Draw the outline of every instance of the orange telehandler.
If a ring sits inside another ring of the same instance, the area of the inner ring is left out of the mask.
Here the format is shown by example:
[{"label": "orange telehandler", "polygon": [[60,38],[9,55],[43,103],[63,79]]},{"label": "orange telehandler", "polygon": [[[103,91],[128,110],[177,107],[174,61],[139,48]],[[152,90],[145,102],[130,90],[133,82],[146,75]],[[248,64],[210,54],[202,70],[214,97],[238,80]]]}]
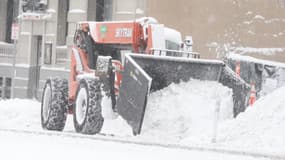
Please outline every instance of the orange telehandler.
[{"label": "orange telehandler", "polygon": [[95,134],[100,132],[104,122],[104,118],[114,117],[118,114],[122,116],[132,128],[135,135],[140,133],[142,127],[144,114],[149,93],[163,88],[167,86],[171,83],[178,83],[181,81],[187,81],[192,78],[196,79],[205,80],[217,81],[234,89],[234,98],[236,114],[244,110],[247,100],[248,85],[243,81],[237,77],[226,67],[222,61],[214,60],[205,60],[199,59],[199,54],[193,52],[181,51],[181,34],[176,30],[165,27],[152,18],[144,18],[134,21],[96,22],[79,22],[74,37],[74,44],[71,55],[71,62],[70,77],[69,81],[61,78],[51,78],[47,79],[42,95],[41,116],[42,128],[50,130],[63,130],[68,112],[73,114],[74,126],[76,131],[85,134]]}]

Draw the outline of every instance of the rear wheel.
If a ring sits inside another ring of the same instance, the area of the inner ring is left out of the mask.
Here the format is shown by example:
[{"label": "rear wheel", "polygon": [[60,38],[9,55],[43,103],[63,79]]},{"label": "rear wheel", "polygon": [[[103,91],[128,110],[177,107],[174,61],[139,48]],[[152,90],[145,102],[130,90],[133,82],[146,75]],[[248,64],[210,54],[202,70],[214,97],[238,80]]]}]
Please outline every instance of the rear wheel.
[{"label": "rear wheel", "polygon": [[53,130],[62,131],[64,128],[66,120],[67,115],[68,101],[68,82],[66,79],[54,78],[53,79],[49,79],[46,81],[42,96],[41,109],[41,123],[43,128],[49,130]]},{"label": "rear wheel", "polygon": [[102,100],[101,87],[100,83],[98,79],[82,79],[80,82],[77,92],[75,101],[74,106],[73,114],[74,120],[74,126],[77,132],[83,133],[86,134],[94,134],[99,133],[103,125],[104,119],[102,115],[102,109],[101,102]]}]

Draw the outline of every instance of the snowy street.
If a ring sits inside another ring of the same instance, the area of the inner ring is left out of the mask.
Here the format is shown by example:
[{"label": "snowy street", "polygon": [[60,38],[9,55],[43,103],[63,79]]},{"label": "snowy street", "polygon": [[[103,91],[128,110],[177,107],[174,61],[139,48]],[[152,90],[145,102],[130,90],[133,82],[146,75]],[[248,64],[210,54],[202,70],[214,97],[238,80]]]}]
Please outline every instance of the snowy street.
[{"label": "snowy street", "polygon": [[[120,117],[114,120],[106,120],[101,133],[110,136],[96,135],[89,136],[76,133],[73,127],[72,116],[68,116],[67,123],[63,132],[53,132],[42,130],[40,122],[40,103],[34,100],[16,99],[0,101],[0,149],[2,153],[1,157],[12,159],[28,159],[32,158],[51,159],[54,155],[46,153],[54,152],[57,157],[61,157],[75,159],[93,157],[99,157],[105,159],[117,158],[122,159],[128,158],[129,159],[155,159],[163,157],[165,159],[188,159],[188,157],[199,159],[227,159],[231,160],[240,159],[281,159],[285,157],[285,136],[285,117],[284,96],[285,86],[258,100],[255,105],[249,108],[233,120],[232,113],[228,108],[233,105],[230,100],[231,94],[229,89],[215,82],[206,82],[194,80],[187,83],[172,85],[160,91],[151,94],[144,122],[143,133],[138,136],[132,136],[130,128],[126,122]],[[213,144],[213,120],[215,113],[216,101],[220,100],[220,110],[216,134],[216,142]],[[179,107],[175,104],[179,102]],[[14,154],[16,150],[18,154]],[[163,107],[167,104],[168,107]]]},{"label": "snowy street", "polygon": [[[140,145],[116,143],[117,142],[110,142],[78,138],[74,138],[63,136],[35,135],[31,134],[6,132],[0,131],[0,141],[1,159],[39,159],[43,160],[58,159],[85,159],[89,158],[96,159],[143,159],[141,160],[150,159],[188,159],[190,158],[208,160],[218,160],[222,159],[233,160],[255,160],[256,158],[245,156],[240,156],[224,154],[212,152],[196,151],[192,151],[180,149],[170,149],[159,147],[144,146]],[[266,158],[257,158],[261,160]]]},{"label": "snowy street", "polygon": [[285,160],[285,0],[177,0],[38,0],[0,0],[0,160],[86,160],[103,160],[107,159],[118,160],[168,160]]}]

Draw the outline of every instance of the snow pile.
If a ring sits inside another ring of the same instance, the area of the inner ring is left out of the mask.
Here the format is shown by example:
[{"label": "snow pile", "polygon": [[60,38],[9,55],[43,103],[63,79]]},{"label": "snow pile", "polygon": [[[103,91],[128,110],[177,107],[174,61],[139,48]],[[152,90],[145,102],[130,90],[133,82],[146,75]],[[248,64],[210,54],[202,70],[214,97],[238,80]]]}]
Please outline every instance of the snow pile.
[{"label": "snow pile", "polygon": [[179,84],[173,84],[159,91],[152,93],[149,97],[142,130],[142,137],[150,137],[154,140],[167,140],[171,141],[184,140],[191,141],[208,142],[211,140],[213,133],[213,126],[216,114],[215,110],[220,106],[219,119],[223,121],[228,119],[232,119],[233,115],[232,90],[216,82],[192,80],[189,82],[182,82]]},{"label": "snow pile", "polygon": [[270,94],[265,97],[260,98],[252,107],[248,107],[246,111],[240,114],[237,118],[222,125],[219,132],[218,139],[219,143],[226,144],[232,146],[237,146],[245,148],[252,149],[256,150],[258,148],[264,150],[274,150],[281,151],[281,153],[285,153],[285,94],[285,87],[282,87]]},{"label": "snow pile", "polygon": [[236,47],[234,51],[235,53],[244,54],[249,54],[256,53],[268,56],[274,55],[279,53],[283,53],[285,52],[285,48],[261,48],[245,47]]},{"label": "snow pile", "polygon": [[[156,141],[170,143],[170,142],[188,144],[201,144],[205,143],[212,144],[212,139],[215,135],[215,127],[217,127],[216,137],[217,136],[215,144],[232,147],[237,147],[249,150],[259,150],[276,151],[280,153],[285,153],[285,95],[285,87],[280,88],[265,97],[261,97],[252,107],[248,107],[246,111],[233,120],[232,115],[233,115],[232,90],[216,82],[193,80],[177,84],[173,84],[159,91],[150,94],[146,111],[141,135],[133,137],[131,128],[127,124],[120,116],[114,120],[105,120],[104,125],[101,132],[108,134],[136,139],[145,139],[149,141]],[[14,99],[10,100],[0,100],[0,129],[35,130],[42,130],[40,122],[40,103],[33,100]],[[68,116],[67,123],[64,132],[75,132],[73,126],[72,116]]]},{"label": "snow pile", "polygon": [[[149,98],[144,120],[142,133],[142,137],[148,140],[153,140],[154,136],[160,141],[167,137],[171,140],[175,141],[184,139],[202,141],[202,139],[208,142],[212,138],[213,132],[213,127],[215,115],[215,109],[220,105],[220,111],[219,116],[220,122],[228,119],[232,119],[233,114],[232,93],[231,89],[227,88],[216,82],[193,80],[189,82],[182,82],[179,84],[172,84],[164,89],[151,94]],[[5,129],[34,130],[42,130],[40,119],[40,102],[30,100],[16,99],[0,101],[0,128]],[[109,119],[105,118],[104,124],[101,133],[106,134],[127,137],[132,137],[132,128],[119,116],[115,119]],[[68,115],[64,132],[74,132],[72,115]]]},{"label": "snow pile", "polygon": [[251,62],[258,63],[271,66],[276,66],[280,67],[285,68],[285,63],[284,63],[273,61],[260,59],[249,56],[242,55],[231,52],[227,55],[228,60],[229,59],[238,60],[242,61]]}]

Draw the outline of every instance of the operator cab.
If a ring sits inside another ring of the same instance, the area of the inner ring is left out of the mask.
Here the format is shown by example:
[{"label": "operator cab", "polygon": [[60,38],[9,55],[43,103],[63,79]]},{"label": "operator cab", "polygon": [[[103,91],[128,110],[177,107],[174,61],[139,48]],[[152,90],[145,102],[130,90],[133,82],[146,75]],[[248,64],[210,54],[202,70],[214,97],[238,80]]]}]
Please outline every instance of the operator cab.
[{"label": "operator cab", "polygon": [[132,52],[132,47],[131,45],[123,44],[112,44],[100,43],[96,43],[93,39],[91,35],[89,27],[83,28],[82,29],[83,24],[78,24],[78,26],[74,36],[74,44],[85,52],[87,56],[88,66],[91,69],[96,69],[96,63],[99,55],[102,56],[108,56],[112,57],[113,60],[117,60],[121,61],[122,58],[121,55],[124,51],[128,51]]}]

